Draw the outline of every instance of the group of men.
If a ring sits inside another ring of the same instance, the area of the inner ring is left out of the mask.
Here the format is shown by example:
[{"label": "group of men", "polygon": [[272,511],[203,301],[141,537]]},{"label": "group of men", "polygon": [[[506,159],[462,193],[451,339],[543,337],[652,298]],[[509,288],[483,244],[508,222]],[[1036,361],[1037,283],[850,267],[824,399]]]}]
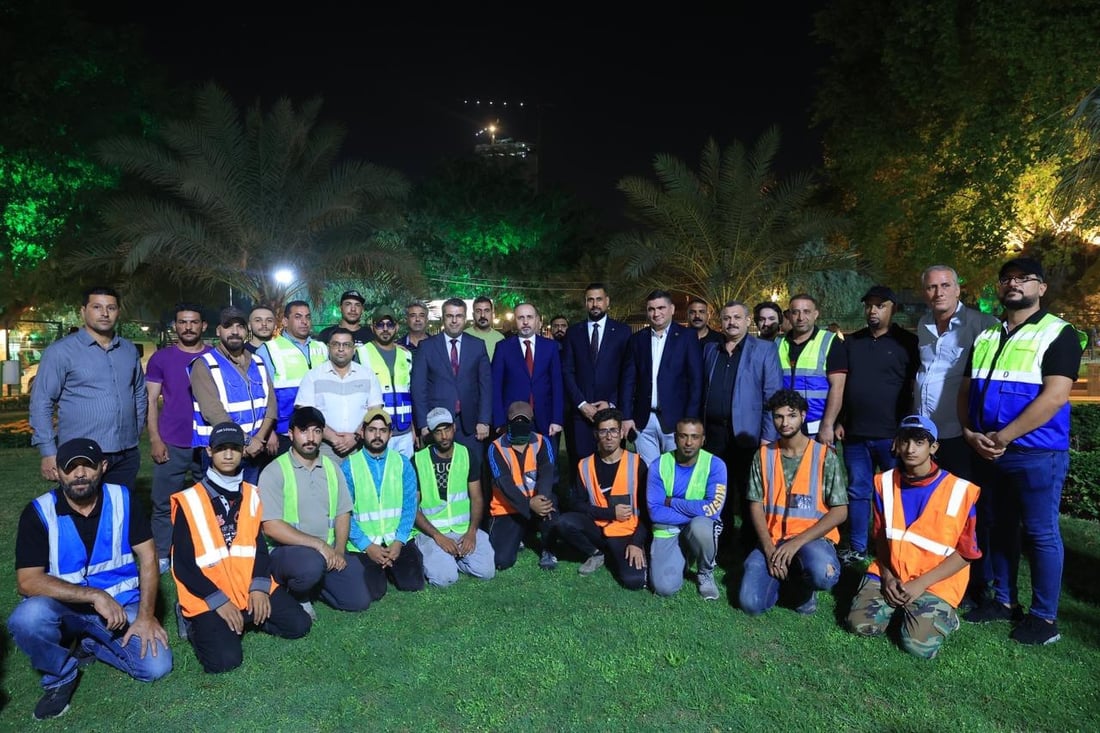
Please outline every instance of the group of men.
[{"label": "group of men", "polygon": [[[847,623],[856,634],[879,635],[902,610],[901,646],[919,656],[934,657],[969,597],[968,621],[1013,621],[1012,638],[1029,645],[1056,642],[1062,554],[1056,511],[1068,461],[1068,396],[1083,348],[1074,328],[1041,308],[1045,274],[1037,261],[1020,257],[1003,265],[997,282],[1005,315],[1000,322],[962,305],[955,270],[934,265],[921,278],[930,309],[913,335],[894,323],[899,300],[890,288],[875,285],[863,297],[867,326],[843,339],[818,327],[815,298],[796,294],[785,312],[773,303],[725,303],[715,332],[706,302],[689,303],[689,328],[676,323],[673,295],[655,290],[645,299],[647,326],[638,332],[609,317],[610,293],[600,282],[585,288],[586,320],[568,327],[555,316],[554,339],[543,337],[541,314],[529,303],[514,308],[516,334],[506,338],[493,329],[492,302],[479,297],[470,329],[464,300],[444,301],[440,334],[426,335],[427,309],[417,302],[406,309],[407,333],[399,340],[395,312],[382,306],[361,326],[364,298],[354,290],[341,297],[341,321],[314,340],[308,303],[289,302],[277,337],[271,309],[221,310],[214,347],[204,345],[201,307],[181,303],[175,313],[176,344],[156,352],[144,374],[132,344],[115,334],[119,296],[107,287],[89,290],[81,310],[86,327],[45,350],[31,401],[31,420],[45,478],[58,486],[29,504],[20,521],[16,570],[23,599],[8,624],[17,643],[44,677],[36,718],[56,717],[68,707],[81,667],[98,657],[140,679],[154,680],[172,668],[166,633],[152,614],[159,576],[170,568],[177,587],[177,624],[207,672],[220,672],[241,665],[241,634],[250,627],[291,639],[309,633],[317,599],[341,611],[363,611],[392,585],[404,591],[453,584],[462,572],[485,580],[512,566],[523,547],[537,549],[541,569],[557,568],[556,552],[572,547],[586,576],[607,565],[622,586],[668,596],[681,590],[688,566],[703,599],[720,597],[713,570],[738,515],[744,566],[738,597],[745,612],[756,615],[781,602],[807,615],[817,608],[816,592],[834,587],[845,564],[867,571]],[[136,440],[147,425],[154,459],[151,522],[130,494],[140,462]],[[1020,524],[1029,541],[1034,588],[1030,613],[1020,609],[1016,583]],[[558,434],[564,434],[570,466],[558,473]]]}]

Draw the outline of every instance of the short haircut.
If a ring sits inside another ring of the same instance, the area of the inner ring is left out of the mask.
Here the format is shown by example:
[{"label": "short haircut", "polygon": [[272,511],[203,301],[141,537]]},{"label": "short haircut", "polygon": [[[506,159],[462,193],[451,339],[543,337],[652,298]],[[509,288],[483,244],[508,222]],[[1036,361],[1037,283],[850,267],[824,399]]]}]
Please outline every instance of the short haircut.
[{"label": "short haircut", "polygon": [[646,296],[645,301],[647,303],[654,300],[665,299],[672,303],[673,299],[670,293],[664,290],[657,289],[652,291]]},{"label": "short haircut", "polygon": [[87,306],[90,301],[92,295],[104,295],[112,297],[119,303],[121,303],[121,299],[117,290],[108,286],[92,286],[84,291],[82,297],[82,305]]},{"label": "short haircut", "polygon": [[781,389],[774,393],[765,405],[765,409],[769,412],[773,412],[778,409],[785,407],[792,408],[803,413],[808,412],[808,403],[805,397],[799,391],[788,389]]},{"label": "short haircut", "polygon": [[592,419],[593,429],[602,422],[610,420],[614,420],[621,426],[624,419],[622,411],[617,408],[605,408],[596,412]]},{"label": "short haircut", "polygon": [[493,301],[489,297],[484,295],[481,295],[473,300],[473,305],[483,304],[487,303],[491,307],[493,307]]},{"label": "short haircut", "polygon": [[446,309],[448,307],[460,307],[465,312],[467,308],[465,301],[460,298],[454,297],[446,299],[442,305],[442,309]]},{"label": "short haircut", "polygon": [[709,309],[709,302],[698,296],[692,296],[688,301],[688,306],[695,304],[701,304],[705,306]]},{"label": "short haircut", "polygon": [[249,317],[257,311],[261,310],[265,310],[271,312],[274,317],[275,311],[270,307],[266,305],[254,305],[249,313]]},{"label": "short haircut", "polygon": [[899,429],[896,435],[896,439],[900,441],[909,440],[922,440],[930,444],[938,442],[927,429],[920,427],[905,427]]},{"label": "short haircut", "polygon": [[677,421],[676,426],[677,431],[681,426],[688,425],[697,425],[704,428],[704,423],[699,417],[691,416],[686,416]]},{"label": "short haircut", "polygon": [[812,296],[806,293],[798,293],[790,298],[790,302],[792,305],[794,301],[799,300],[807,300],[811,302],[816,310],[819,310],[820,308],[818,301]]},{"label": "short haircut", "polygon": [[729,300],[722,306],[722,310],[734,307],[740,307],[745,310],[746,314],[750,314],[750,309],[744,302],[737,300]]},{"label": "short haircut", "polygon": [[305,307],[308,311],[310,308],[309,303],[303,300],[294,300],[287,303],[284,308],[284,317],[289,317],[291,310],[296,307]]},{"label": "short haircut", "polygon": [[427,306],[423,303],[419,301],[414,301],[409,303],[405,306],[405,310],[406,314],[413,308],[420,308],[426,311],[428,310]]},{"label": "short haircut", "polygon": [[754,320],[759,318],[761,311],[768,309],[774,310],[778,315],[781,320],[784,315],[784,309],[777,303],[770,301],[765,301],[755,305],[752,310]]},{"label": "short haircut", "polygon": [[591,282],[585,286],[584,291],[587,292],[593,290],[602,290],[605,294],[609,291],[605,283],[597,281]]},{"label": "short haircut", "polygon": [[339,335],[346,335],[350,337],[354,341],[354,333],[350,330],[344,327],[340,326],[333,329],[328,335],[328,341],[331,341],[333,336]]},{"label": "short haircut", "polygon": [[194,312],[199,314],[201,320],[206,320],[203,316],[202,306],[196,303],[186,302],[179,302],[174,307],[175,318],[178,319],[180,312]]},{"label": "short haircut", "polygon": [[557,320],[564,320],[568,323],[567,317],[561,314],[553,315],[550,320],[551,324]]},{"label": "short haircut", "polygon": [[541,314],[539,310],[536,306],[529,302],[520,302],[513,307],[513,314],[520,307],[525,306],[529,307],[533,309],[537,317],[541,318]]},{"label": "short haircut", "polygon": [[950,272],[956,284],[960,283],[957,271],[953,268],[949,266],[940,264],[935,264],[925,268],[921,275],[921,284],[924,285],[929,274],[933,272],[941,271]]}]

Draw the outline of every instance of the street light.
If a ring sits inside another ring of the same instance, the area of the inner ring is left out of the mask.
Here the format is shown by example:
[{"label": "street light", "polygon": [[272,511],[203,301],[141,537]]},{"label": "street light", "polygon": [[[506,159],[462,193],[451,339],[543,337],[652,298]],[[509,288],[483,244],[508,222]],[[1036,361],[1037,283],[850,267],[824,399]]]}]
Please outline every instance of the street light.
[{"label": "street light", "polygon": [[283,267],[276,270],[273,274],[276,283],[286,286],[290,285],[294,280],[295,274],[293,270],[287,267]]}]

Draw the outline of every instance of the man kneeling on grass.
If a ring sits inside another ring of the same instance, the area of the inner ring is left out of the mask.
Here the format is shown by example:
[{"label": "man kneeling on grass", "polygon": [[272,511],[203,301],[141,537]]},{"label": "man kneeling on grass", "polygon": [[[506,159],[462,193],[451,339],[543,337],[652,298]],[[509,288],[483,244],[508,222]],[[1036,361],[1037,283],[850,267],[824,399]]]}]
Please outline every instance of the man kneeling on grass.
[{"label": "man kneeling on grass", "polygon": [[779,438],[777,444],[763,446],[751,467],[747,493],[750,515],[760,545],[746,557],[740,592],[740,607],[749,615],[761,614],[776,605],[783,590],[787,602],[800,614],[813,614],[817,607],[816,590],[830,590],[840,578],[840,566],[835,547],[839,539],[838,527],[847,517],[847,493],[835,451],[802,432],[808,409],[808,402],[798,391],[780,389],[769,400],[765,408],[770,411]]},{"label": "man kneeling on grass", "polygon": [[969,563],[981,557],[975,536],[976,504],[980,488],[939,468],[932,458],[938,447],[936,425],[926,417],[915,415],[903,419],[892,448],[899,459],[899,467],[874,476],[873,510],[877,559],[870,565],[848,616],[848,626],[858,635],[871,636],[883,634],[897,612],[901,610],[900,643],[904,650],[921,658],[933,659],[948,634],[960,627],[956,609],[969,583]]},{"label": "man kneeling on grass", "polygon": [[312,618],[283,587],[277,585],[269,573],[269,554],[261,530],[262,508],[258,488],[244,481],[241,466],[245,437],[239,425],[225,421],[213,427],[207,449],[212,464],[201,482],[170,497],[173,528],[172,569],[178,596],[177,617],[181,638],[189,639],[203,668],[207,673],[220,673],[239,667],[243,660],[242,635],[250,626],[284,638],[301,638],[309,632]]}]

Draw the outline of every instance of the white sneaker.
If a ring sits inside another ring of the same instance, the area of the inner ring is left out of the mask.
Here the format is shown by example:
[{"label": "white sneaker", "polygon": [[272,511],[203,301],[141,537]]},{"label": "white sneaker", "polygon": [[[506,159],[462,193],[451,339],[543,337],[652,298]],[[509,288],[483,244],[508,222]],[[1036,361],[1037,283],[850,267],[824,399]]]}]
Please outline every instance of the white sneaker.
[{"label": "white sneaker", "polygon": [[716,600],[721,596],[713,576],[713,572],[700,572],[698,575],[698,591],[704,600]]},{"label": "white sneaker", "polygon": [[309,601],[305,601],[300,603],[300,605],[304,611],[308,614],[312,621],[317,622],[317,617],[316,612],[311,602]]},{"label": "white sneaker", "polygon": [[587,576],[592,574],[605,565],[605,557],[603,553],[597,553],[587,558],[578,570],[579,574],[583,576]]}]

